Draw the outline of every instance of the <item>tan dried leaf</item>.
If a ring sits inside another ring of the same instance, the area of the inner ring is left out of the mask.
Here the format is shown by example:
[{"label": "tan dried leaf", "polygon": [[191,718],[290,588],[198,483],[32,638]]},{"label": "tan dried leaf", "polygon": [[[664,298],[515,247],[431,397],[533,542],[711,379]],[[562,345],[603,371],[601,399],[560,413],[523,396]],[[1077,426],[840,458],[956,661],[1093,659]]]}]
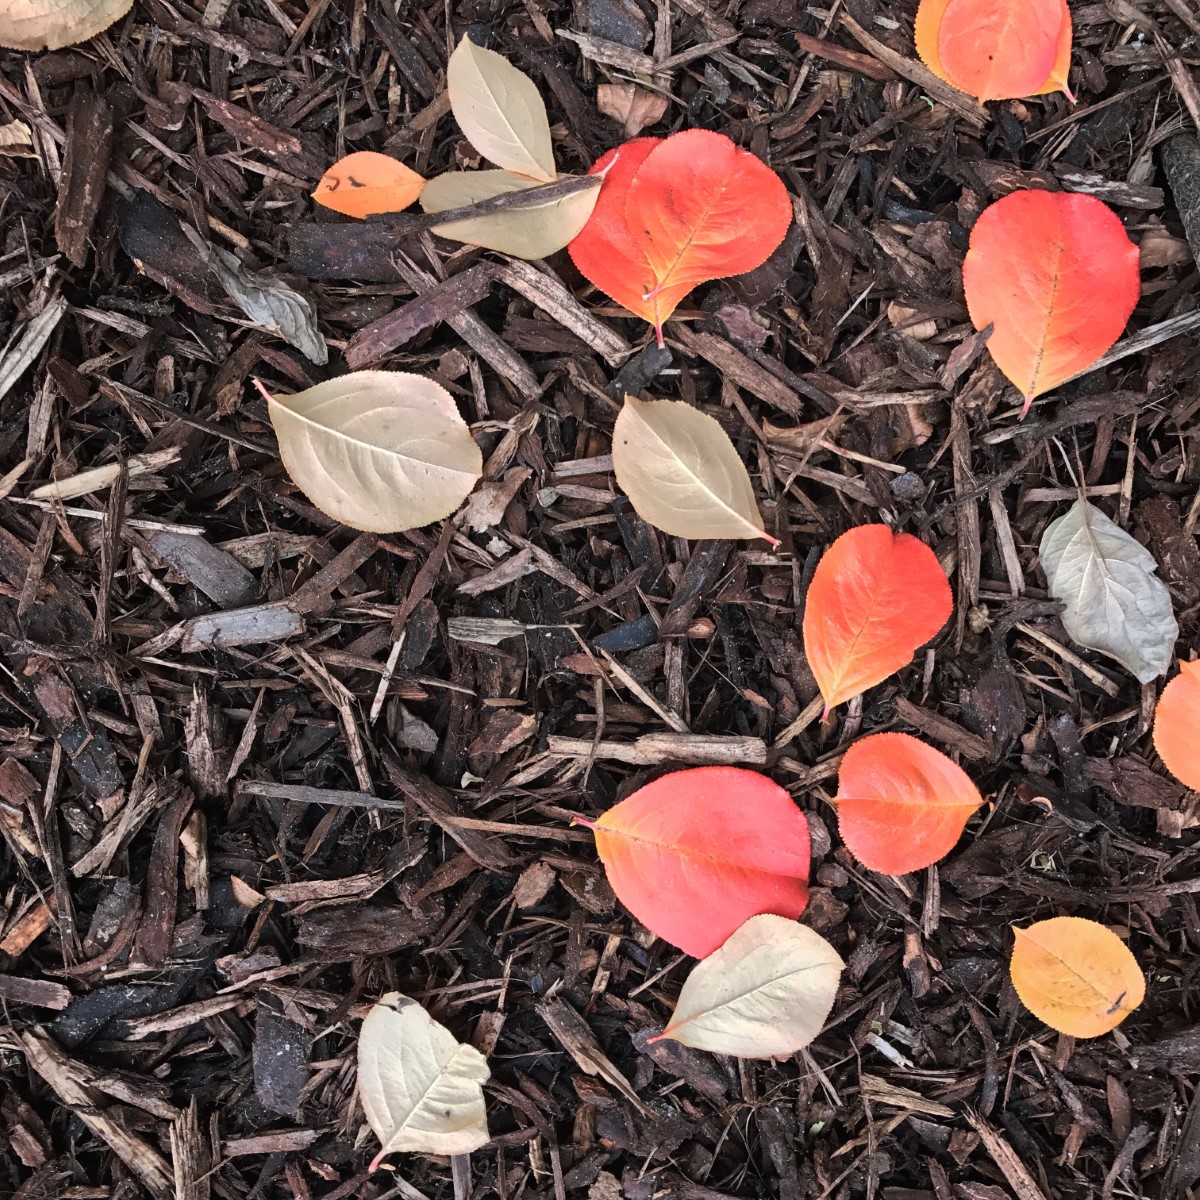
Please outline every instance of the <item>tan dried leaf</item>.
[{"label": "tan dried leaf", "polygon": [[627,395],[613,431],[613,464],[617,482],[644,520],[667,533],[685,538],[764,538],[777,544],[763,529],[749,476],[730,439],[715,419],[679,401],[642,401]]},{"label": "tan dried leaf", "polygon": [[56,50],[86,41],[102,32],[130,11],[133,0],[5,0],[0,7],[0,46],[27,51]]},{"label": "tan dried leaf", "polygon": [[596,90],[596,105],[600,113],[622,123],[625,138],[635,138],[644,128],[662,119],[667,109],[667,98],[631,83],[599,84]]},{"label": "tan dried leaf", "polygon": [[464,135],[481,155],[499,167],[540,182],[552,182],[557,175],[546,108],[534,81],[497,53],[476,45],[465,35],[448,61],[447,86],[452,112]]},{"label": "tan dried leaf", "polygon": [[443,1155],[467,1154],[489,1141],[482,1085],[491,1075],[485,1058],[474,1047],[459,1042],[448,1029],[433,1019],[420,1004],[396,991],[384,995],[367,1015],[361,1028],[358,1049],[358,1088],[365,1115],[383,1146],[371,1164],[372,1171],[388,1153],[412,1151]]},{"label": "tan dried leaf", "polygon": [[21,157],[37,157],[28,148],[32,146],[33,142],[31,129],[24,121],[16,120],[0,126],[0,153],[8,154]]},{"label": "tan dried leaf", "polygon": [[[481,246],[519,258],[532,260],[546,257],[563,248],[581,232],[596,205],[600,182],[597,176],[597,186],[546,202],[434,227],[434,232],[447,238]],[[535,186],[531,180],[504,170],[446,172],[425,184],[419,199],[424,211],[434,213],[471,204]]]},{"label": "tan dried leaf", "polygon": [[712,1052],[752,1058],[787,1057],[808,1045],[819,1034],[833,1006],[844,964],[832,946],[812,929],[780,916],[767,914],[751,917],[716,951],[696,965],[683,985],[676,1009],[662,1035],[692,1047]]},{"label": "tan dried leaf", "polygon": [[433,380],[404,372],[358,371],[290,396],[267,396],[270,417],[278,438],[281,457],[290,477],[322,512],[350,527],[376,533],[396,532],[423,526],[451,515],[468,495],[482,472],[482,456],[450,394]]}]

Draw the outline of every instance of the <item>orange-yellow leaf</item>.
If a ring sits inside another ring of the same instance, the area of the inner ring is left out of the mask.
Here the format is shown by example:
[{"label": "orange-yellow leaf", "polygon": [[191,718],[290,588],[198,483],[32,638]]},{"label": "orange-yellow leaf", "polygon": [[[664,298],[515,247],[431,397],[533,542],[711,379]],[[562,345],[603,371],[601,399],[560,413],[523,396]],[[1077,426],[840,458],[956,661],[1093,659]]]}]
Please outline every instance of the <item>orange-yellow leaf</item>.
[{"label": "orange-yellow leaf", "polygon": [[986,101],[1036,95],[1066,89],[1072,42],[1072,26],[1066,0],[921,0],[914,29],[917,52],[932,72],[953,86]]},{"label": "orange-yellow leaf", "polygon": [[670,773],[639,789],[591,825],[610,884],[620,901],[653,933],[697,958],[711,954],[750,917],[764,912],[795,919],[806,907],[811,844],[806,817],[783,788],[753,771],[729,767],[704,767]]},{"label": "orange-yellow leaf", "polygon": [[836,804],[841,835],[848,849],[862,865],[888,875],[908,874],[936,863],[954,848],[969,818],[983,803],[977,788],[961,768],[941,752],[904,733],[882,733],[861,738],[849,747],[840,763]]},{"label": "orange-yellow leaf", "polygon": [[[572,259],[589,281],[654,325],[661,345],[663,323],[693,287],[705,281],[748,272],[766,260],[783,239],[792,218],[791,203],[781,179],[760,160],[722,134],[698,129],[675,134],[648,149],[635,169],[620,160],[638,141],[622,147],[591,221],[571,246]],[[622,202],[623,217],[597,221],[602,206],[613,209]],[[593,170],[610,160],[606,155]]]},{"label": "orange-yellow leaf", "polygon": [[1139,255],[1117,214],[1093,196],[1063,192],[1017,191],[984,209],[974,227],[963,269],[964,294],[975,329],[994,327],[987,344],[995,363],[1024,396],[1026,411],[1033,399],[1087,369],[1118,340],[1140,295]]},{"label": "orange-yellow leaf", "polygon": [[1011,980],[1023,1004],[1037,1017],[1056,1031],[1075,1037],[1092,1038],[1108,1033],[1141,1004],[1145,994],[1145,978],[1131,951],[1110,929],[1096,922],[1078,917],[1056,917],[1013,932],[1016,938],[1010,965]]},{"label": "orange-yellow leaf", "polygon": [[912,535],[894,533],[887,525],[875,524],[854,528],[836,540],[819,562],[808,592],[803,625],[804,649],[828,710],[879,683],[911,661],[916,650],[935,636],[952,614],[953,603],[949,582],[934,553]]},{"label": "orange-yellow leaf", "polygon": [[326,207],[347,216],[362,218],[373,214],[399,212],[411,205],[418,198],[425,181],[419,174],[387,155],[362,150],[346,156],[329,168],[312,194],[314,200]]},{"label": "orange-yellow leaf", "polygon": [[1181,674],[1169,682],[1156,705],[1153,738],[1156,751],[1170,772],[1189,789],[1200,791],[1200,661],[1180,662]]}]

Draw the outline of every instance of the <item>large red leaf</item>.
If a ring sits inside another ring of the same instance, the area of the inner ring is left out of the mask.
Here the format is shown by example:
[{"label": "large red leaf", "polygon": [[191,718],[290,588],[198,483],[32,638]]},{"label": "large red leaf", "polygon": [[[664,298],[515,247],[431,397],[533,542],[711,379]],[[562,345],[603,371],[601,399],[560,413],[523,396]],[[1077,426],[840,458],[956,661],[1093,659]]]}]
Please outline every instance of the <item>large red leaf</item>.
[{"label": "large red leaf", "polygon": [[836,804],[842,839],[855,858],[866,867],[889,875],[902,875],[934,864],[951,851],[963,832],[967,821],[983,802],[978,790],[963,770],[941,752],[903,733],[881,733],[860,739],[849,747],[840,763]]},{"label": "large red leaf", "polygon": [[887,525],[875,524],[856,527],[837,539],[819,562],[807,595],[803,627],[805,652],[828,710],[877,684],[910,662],[916,650],[935,636],[952,614],[953,604],[949,582],[934,553],[912,535],[894,533]]},{"label": "large red leaf", "polygon": [[1181,674],[1171,681],[1162,692],[1155,711],[1153,738],[1156,750],[1169,771],[1189,789],[1200,791],[1200,660],[1180,662]]},{"label": "large red leaf", "polygon": [[1066,0],[921,0],[914,29],[917,52],[931,71],[946,82],[985,101],[1036,95],[1059,90],[1066,91],[1072,41],[1072,26]]},{"label": "large red leaf", "polygon": [[964,292],[973,325],[980,330],[994,326],[987,345],[996,364],[1025,397],[1025,412],[1034,398],[1088,368],[1118,340],[1140,295],[1139,251],[1127,236],[1120,218],[1096,197],[1064,192],[1018,191],[1001,199],[982,212],[974,227],[963,269]]},{"label": "large red leaf", "polygon": [[594,830],[598,851],[616,896],[651,932],[697,958],[712,953],[751,916],[766,912],[794,919],[805,909],[811,845],[807,821],[785,790],[753,771],[728,767],[703,767],[670,773],[638,790],[588,826]]},{"label": "large red leaf", "polygon": [[[654,325],[661,345],[662,325],[689,291],[703,281],[749,272],[766,260],[783,239],[792,218],[792,207],[783,183],[771,169],[723,135],[705,130],[690,130],[673,135],[653,146],[636,165],[634,155],[622,162],[626,150],[650,139],[641,139],[622,148],[602,190],[595,215],[569,249],[578,269],[597,287]],[[608,190],[610,207],[624,194],[624,222],[608,215],[596,220]],[[612,160],[605,156],[592,170]]]}]

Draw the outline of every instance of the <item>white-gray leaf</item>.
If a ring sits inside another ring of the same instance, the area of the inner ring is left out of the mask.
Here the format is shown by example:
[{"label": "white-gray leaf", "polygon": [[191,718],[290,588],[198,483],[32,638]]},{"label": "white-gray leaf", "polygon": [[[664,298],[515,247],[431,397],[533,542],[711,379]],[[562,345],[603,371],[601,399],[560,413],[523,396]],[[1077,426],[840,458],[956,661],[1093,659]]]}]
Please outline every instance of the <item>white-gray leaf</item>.
[{"label": "white-gray leaf", "polygon": [[1143,684],[1167,673],[1179,632],[1167,586],[1156,576],[1157,563],[1149,552],[1095,506],[1081,499],[1062,517],[1053,522],[1044,532],[1039,553],[1051,596],[1067,605],[1060,618],[1068,634],[1078,644],[1101,652],[1120,662]]}]

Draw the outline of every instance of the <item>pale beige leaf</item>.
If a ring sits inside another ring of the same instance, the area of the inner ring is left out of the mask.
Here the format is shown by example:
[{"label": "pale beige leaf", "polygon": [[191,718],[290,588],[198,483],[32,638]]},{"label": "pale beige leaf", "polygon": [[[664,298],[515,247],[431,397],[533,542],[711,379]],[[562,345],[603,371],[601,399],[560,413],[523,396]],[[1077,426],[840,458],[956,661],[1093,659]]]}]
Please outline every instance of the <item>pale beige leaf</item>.
[{"label": "pale beige leaf", "polygon": [[54,50],[84,42],[102,32],[130,11],[132,0],[0,0],[0,46],[29,51]]},{"label": "pale beige leaf", "polygon": [[764,538],[775,543],[763,530],[750,479],[728,435],[714,419],[682,402],[666,400],[644,402],[629,394],[616,421],[613,436],[613,463],[618,485],[627,494],[639,516],[652,525],[672,535],[690,538]]},{"label": "pale beige leaf", "polygon": [[644,128],[660,120],[666,112],[667,98],[631,83],[599,84],[596,90],[596,105],[600,113],[622,123],[625,138],[635,138]]},{"label": "pale beige leaf", "polygon": [[485,1058],[472,1046],[458,1042],[451,1032],[431,1017],[419,1003],[397,992],[386,993],[363,1019],[358,1046],[358,1088],[365,1115],[383,1146],[371,1165],[372,1171],[388,1153],[412,1151],[443,1155],[467,1154],[489,1141],[482,1085],[491,1075]]},{"label": "pale beige leaf", "polygon": [[556,174],[550,130],[545,105],[534,82],[497,53],[476,45],[465,35],[448,61],[447,86],[452,112],[464,135],[478,152],[495,165],[540,182],[553,182]]},{"label": "pale beige leaf", "polygon": [[[546,257],[563,248],[581,232],[596,205],[600,181],[597,176],[597,186],[555,200],[434,227],[434,232],[451,239],[485,247],[519,258],[532,260]],[[426,183],[419,198],[423,210],[434,213],[468,205],[535,186],[529,179],[501,170],[447,172]]]},{"label": "pale beige leaf", "polygon": [[451,515],[468,495],[482,472],[482,456],[451,396],[442,386],[421,376],[399,372],[359,370],[291,396],[267,396],[270,417],[278,438],[281,457],[290,477],[322,512],[350,527],[376,533],[396,532],[423,526]]},{"label": "pale beige leaf", "polygon": [[742,1057],[787,1057],[808,1045],[820,1032],[834,1004],[844,963],[831,945],[812,929],[777,915],[752,916],[716,951],[698,963],[684,983],[674,1014],[662,1035],[698,1049]]},{"label": "pale beige leaf", "polygon": [[1150,552],[1094,505],[1081,499],[1064,515],[1050,524],[1043,535],[1039,553],[1051,596],[1067,605],[1060,618],[1069,636],[1080,645],[1096,650],[1119,661],[1142,683],[1147,683],[1169,670],[1179,632],[1168,587],[1156,576],[1157,564]]},{"label": "pale beige leaf", "polygon": [[21,153],[26,148],[32,146],[32,130],[24,121],[15,120],[0,126],[0,152],[9,153],[25,157],[37,157],[29,153]]}]

